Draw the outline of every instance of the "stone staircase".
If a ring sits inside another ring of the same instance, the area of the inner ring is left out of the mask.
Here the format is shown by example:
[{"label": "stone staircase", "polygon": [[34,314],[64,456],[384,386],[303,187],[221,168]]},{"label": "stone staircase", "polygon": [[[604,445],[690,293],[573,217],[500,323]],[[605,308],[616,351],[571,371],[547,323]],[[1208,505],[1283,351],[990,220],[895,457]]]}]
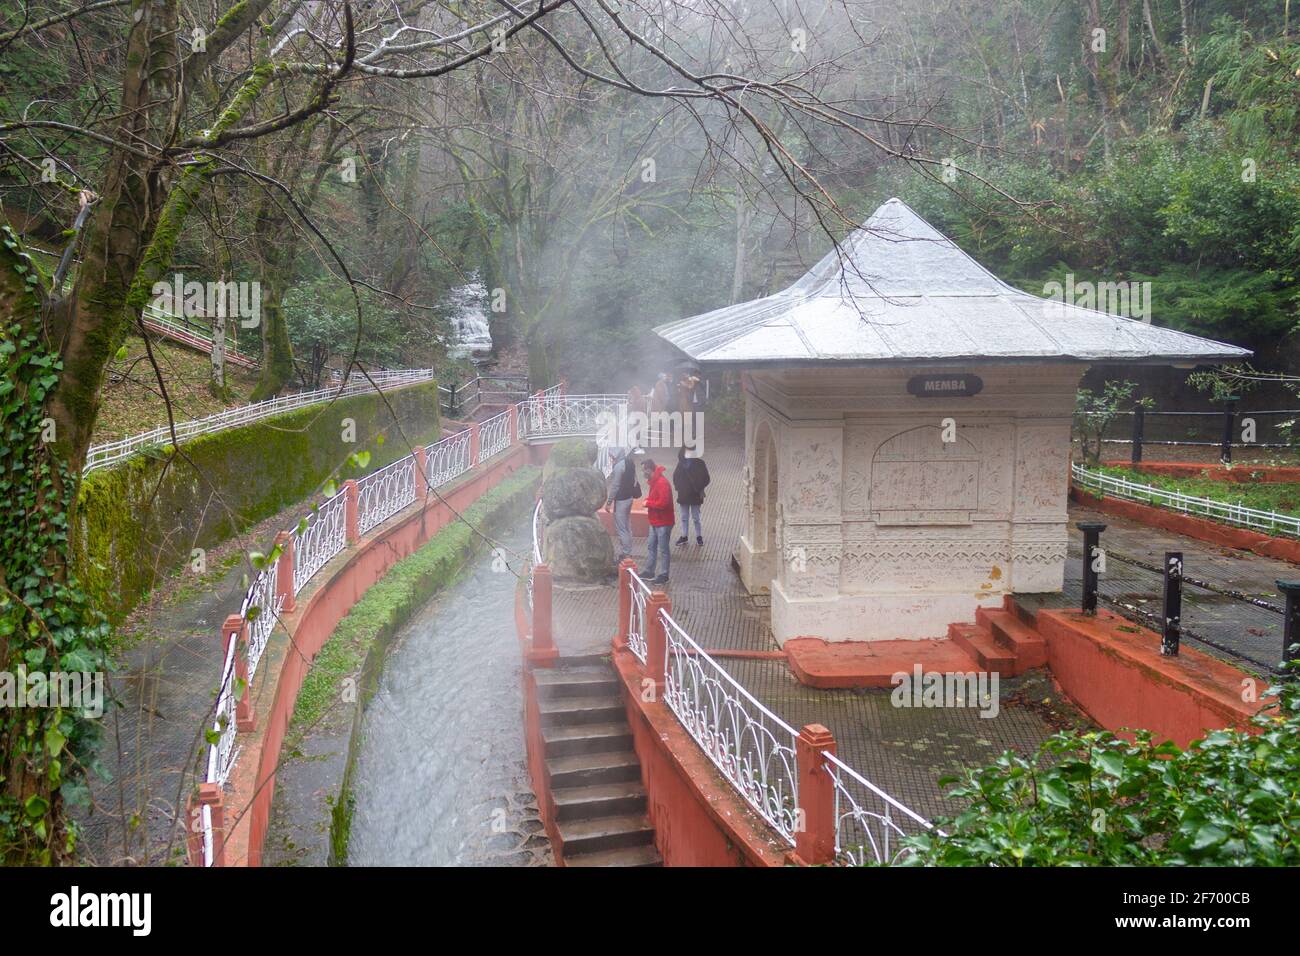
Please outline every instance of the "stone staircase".
[{"label": "stone staircase", "polygon": [[561,843],[560,852],[565,866],[659,866],[663,863],[654,845],[654,830],[646,813],[646,795],[617,676],[609,662],[587,658],[534,670],[553,812]]},{"label": "stone staircase", "polygon": [[948,631],[949,638],[972,658],[981,670],[998,673],[1004,676],[1017,676],[1032,668],[1045,666],[1047,662],[1047,644],[1034,628],[1019,617],[1014,609],[989,609],[981,608],[977,610],[975,624],[950,624]]}]

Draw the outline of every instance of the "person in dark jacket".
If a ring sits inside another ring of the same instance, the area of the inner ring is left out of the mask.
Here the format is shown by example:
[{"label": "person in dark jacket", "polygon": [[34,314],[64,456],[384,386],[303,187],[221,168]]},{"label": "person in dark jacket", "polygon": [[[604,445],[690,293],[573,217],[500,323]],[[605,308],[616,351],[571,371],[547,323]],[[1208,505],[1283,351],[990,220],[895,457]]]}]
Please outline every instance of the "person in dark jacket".
[{"label": "person in dark jacket", "polygon": [[[645,501],[649,526],[648,542],[649,548],[648,560],[643,578],[656,585],[667,584],[669,575],[671,530],[675,523],[672,489],[665,475],[665,467],[658,465],[651,459],[647,458],[642,463],[642,471],[647,483],[647,491]],[[663,562],[662,574],[656,576],[660,555]]]},{"label": "person in dark jacket", "polygon": [[630,519],[634,499],[641,496],[641,489],[638,483],[633,457],[634,451],[623,448],[617,448],[612,451],[614,463],[608,482],[606,507],[612,510],[614,524],[620,544],[619,562],[630,556],[632,545],[632,537]]},{"label": "person in dark jacket", "polygon": [[673,475],[673,485],[677,492],[677,500],[681,508],[682,524],[681,535],[676,542],[677,546],[688,542],[690,521],[693,514],[695,524],[697,545],[703,545],[701,522],[701,506],[704,500],[705,490],[710,482],[710,476],[705,462],[695,451],[688,453],[686,448],[680,448],[678,455],[678,462]]}]

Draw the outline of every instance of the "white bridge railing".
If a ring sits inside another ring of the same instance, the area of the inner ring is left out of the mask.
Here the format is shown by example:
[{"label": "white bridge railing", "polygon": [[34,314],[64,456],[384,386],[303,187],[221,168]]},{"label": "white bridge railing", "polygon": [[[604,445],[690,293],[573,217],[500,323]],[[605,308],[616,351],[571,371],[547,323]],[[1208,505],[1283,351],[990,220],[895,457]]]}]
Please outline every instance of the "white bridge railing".
[{"label": "white bridge railing", "polygon": [[[293,410],[373,390],[372,384],[358,373],[354,373],[343,387],[331,387],[277,397],[227,410],[202,418],[175,423],[174,435],[177,440],[244,425]],[[87,454],[83,474],[118,463],[149,447],[172,444],[173,428],[163,425],[143,433],[91,446]],[[434,373],[432,368],[369,373],[378,387],[397,387],[431,380]]]},{"label": "white bridge railing", "polygon": [[1071,463],[1071,476],[1076,486],[1115,497],[1147,503],[1190,514],[1199,515],[1218,521],[1265,532],[1280,532],[1300,537],[1300,516],[1261,510],[1227,502],[1189,495],[1085,468],[1077,463]]}]

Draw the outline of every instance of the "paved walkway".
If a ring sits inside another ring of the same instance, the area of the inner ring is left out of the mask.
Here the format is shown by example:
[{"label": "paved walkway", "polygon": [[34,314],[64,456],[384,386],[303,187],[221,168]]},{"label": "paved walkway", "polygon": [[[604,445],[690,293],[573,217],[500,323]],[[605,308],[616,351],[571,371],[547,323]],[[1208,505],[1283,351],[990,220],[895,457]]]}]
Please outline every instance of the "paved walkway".
[{"label": "paved walkway", "polygon": [[[913,709],[892,707],[888,691],[812,689],[796,682],[784,661],[719,655],[719,665],[795,728],[812,721],[823,723],[835,733],[842,757],[876,784],[927,816],[954,812],[941,797],[937,777],[959,765],[984,764],[1006,748],[1027,752],[1058,728],[1087,721],[1055,692],[1049,677],[1041,672],[1001,681],[1001,708],[997,718],[981,718],[974,708]],[[706,456],[713,479],[704,508],[705,545],[674,546],[670,586],[674,617],[706,650],[778,652],[771,633],[767,598],[747,595],[731,562],[741,528],[743,445],[739,436],[713,436]],[[1082,534],[1073,528],[1074,521],[1100,519],[1109,525],[1102,539],[1110,559],[1102,583],[1103,598],[1160,615],[1160,575],[1124,561],[1127,557],[1160,568],[1165,550],[1182,550],[1187,574],[1218,587],[1277,601],[1274,579],[1297,575],[1295,566],[1248,553],[1225,549],[1081,508],[1071,508],[1071,551],[1065,592],[1042,601],[1055,606],[1077,606],[1081,588]],[[1280,615],[1217,592],[1186,585],[1184,627],[1260,664],[1272,665],[1280,654]],[[563,655],[608,654],[616,624],[617,589],[611,585],[567,588],[555,586],[555,638]],[[1235,655],[1187,638],[1191,644],[1233,661]],[[664,450],[661,463],[674,464],[676,452]],[[643,540],[635,557],[643,564]]]},{"label": "paved walkway", "polygon": [[1099,539],[1107,557],[1106,571],[1099,579],[1100,596],[1113,610],[1147,624],[1162,620],[1163,581],[1160,572],[1166,551],[1182,551],[1185,576],[1206,582],[1212,589],[1185,583],[1182,620],[1185,640],[1192,646],[1248,669],[1265,669],[1276,665],[1282,658],[1282,615],[1242,599],[1249,596],[1280,607],[1285,603],[1276,590],[1275,580],[1300,577],[1296,565],[1239,550],[1221,547],[1086,508],[1071,507],[1070,559],[1067,565],[1065,593],[1042,600],[1043,605],[1079,607],[1082,591],[1083,539],[1072,523],[1083,520],[1101,521],[1108,526]]},{"label": "paved walkway", "polygon": [[[937,777],[963,765],[984,765],[1006,749],[1028,752],[1058,728],[1085,722],[1075,709],[1060,701],[1047,676],[1040,673],[1000,681],[1000,709],[996,717],[982,718],[976,708],[895,708],[887,690],[818,690],[797,683],[783,660],[718,657],[720,666],[795,729],[812,722],[824,723],[836,736],[840,757],[885,791],[927,817],[954,813],[956,808],[942,798]],[[703,510],[705,545],[674,546],[669,591],[674,617],[706,650],[778,652],[771,633],[767,597],[749,597],[731,563],[743,516],[742,439],[710,432],[707,459],[712,479]],[[554,602],[554,637],[563,655],[609,654],[616,624],[617,592],[615,586],[566,588],[556,584]],[[661,450],[660,463],[675,464],[676,451]],[[643,564],[645,542],[638,540],[636,559]]]}]

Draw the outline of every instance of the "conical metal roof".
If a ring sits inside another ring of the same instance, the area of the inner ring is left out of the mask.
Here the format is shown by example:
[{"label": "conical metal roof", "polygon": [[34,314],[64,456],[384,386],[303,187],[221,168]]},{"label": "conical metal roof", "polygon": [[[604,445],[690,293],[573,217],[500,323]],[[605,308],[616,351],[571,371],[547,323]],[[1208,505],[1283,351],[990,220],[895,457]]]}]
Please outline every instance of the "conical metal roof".
[{"label": "conical metal roof", "polygon": [[789,288],[768,297],[726,307],[656,328],[656,333],[699,363],[749,366],[767,364],[802,366],[824,363],[884,364],[1069,360],[1153,364],[1190,364],[1238,361],[1251,355],[1249,350],[1140,321],[1038,297],[1012,287],[988,271],[896,197],[881,205],[862,227],[854,232]]}]

